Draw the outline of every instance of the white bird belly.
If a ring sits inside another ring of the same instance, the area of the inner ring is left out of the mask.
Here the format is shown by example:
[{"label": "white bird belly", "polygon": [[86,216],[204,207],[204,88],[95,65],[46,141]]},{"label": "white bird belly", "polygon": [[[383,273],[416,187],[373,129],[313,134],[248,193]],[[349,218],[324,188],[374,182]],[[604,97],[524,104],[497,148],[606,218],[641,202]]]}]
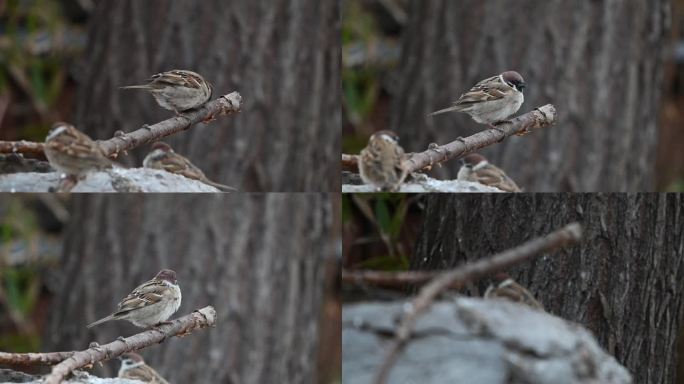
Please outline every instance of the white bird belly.
[{"label": "white bird belly", "polygon": [[489,124],[505,120],[512,115],[517,112],[523,103],[524,99],[523,93],[515,92],[509,96],[501,99],[480,103],[474,106],[466,112],[477,122],[483,124]]}]

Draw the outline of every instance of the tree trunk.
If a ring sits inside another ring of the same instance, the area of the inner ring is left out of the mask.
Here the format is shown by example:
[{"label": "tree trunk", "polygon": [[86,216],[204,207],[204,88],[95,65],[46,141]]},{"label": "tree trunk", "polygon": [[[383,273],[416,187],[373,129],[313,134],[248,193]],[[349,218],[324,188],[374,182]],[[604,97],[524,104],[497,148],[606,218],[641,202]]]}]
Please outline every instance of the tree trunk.
[{"label": "tree trunk", "polygon": [[[151,96],[142,91],[120,90],[121,86],[142,83],[153,74],[170,69],[189,69],[198,72],[214,85],[213,98],[238,90],[244,98],[242,113],[196,127],[166,140],[178,152],[188,157],[212,179],[245,191],[339,191],[340,102],[339,73],[340,69],[339,4],[335,1],[301,0],[246,0],[226,2],[219,0],[155,0],[143,2],[124,0],[99,2],[91,24],[89,45],[79,78],[81,84],[77,101],[76,125],[96,139],[111,138],[117,130],[130,131],[174,116],[173,112],[159,108]],[[139,166],[150,146],[144,146],[123,159],[127,164]]]},{"label": "tree trunk", "polygon": [[676,362],[676,342],[684,295],[684,208],[684,197],[680,195],[650,194],[592,194],[522,195],[511,198],[505,195],[476,195],[428,196],[424,226],[416,245],[414,269],[441,269],[481,258],[507,249],[576,221],[583,223],[584,239],[580,245],[535,259],[510,271],[511,276],[529,288],[551,313],[585,325],[595,333],[602,345],[633,373],[636,383],[670,383],[674,381]]},{"label": "tree trunk", "polygon": [[[506,70],[517,70],[526,79],[525,102],[518,113],[523,113],[548,103],[555,104],[559,113],[558,125],[520,138],[511,138],[482,152],[489,160],[505,169],[516,182],[528,191],[649,191],[654,189],[655,156],[664,56],[668,51],[671,4],[670,0],[600,1],[549,1],[523,0],[513,3],[503,0],[432,0],[411,2],[410,20],[403,37],[403,55],[398,73],[399,84],[394,99],[391,127],[399,133],[408,151],[424,150],[432,142],[443,143],[484,129],[461,112],[426,118],[429,113],[448,106],[478,81]],[[455,177],[459,164],[453,161],[441,171],[441,176]]]},{"label": "tree trunk", "polygon": [[[334,251],[331,246],[332,210],[331,197],[321,194],[201,196],[172,196],[138,197],[87,196],[74,199],[71,219],[67,230],[63,259],[57,273],[59,290],[53,301],[45,348],[50,351],[84,349],[92,341],[109,342],[121,335],[131,335],[139,330],[123,321],[106,323],[88,330],[85,325],[112,312],[119,301],[139,284],[153,277],[158,270],[167,267],[176,270],[184,299],[176,317],[207,305],[213,305],[219,314],[216,327],[143,350],[142,355],[172,383],[316,383],[319,342],[319,320],[322,312],[325,260]],[[109,369],[103,373],[114,374],[119,364],[108,364]]]}]

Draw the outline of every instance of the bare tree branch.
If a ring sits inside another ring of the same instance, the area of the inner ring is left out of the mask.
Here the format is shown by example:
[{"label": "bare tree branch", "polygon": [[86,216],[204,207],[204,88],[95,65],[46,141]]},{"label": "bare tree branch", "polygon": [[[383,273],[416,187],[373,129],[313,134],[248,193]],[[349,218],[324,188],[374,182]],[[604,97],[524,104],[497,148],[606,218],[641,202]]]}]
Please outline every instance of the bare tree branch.
[{"label": "bare tree branch", "polygon": [[437,271],[417,271],[395,272],[380,271],[370,270],[356,271],[342,270],[342,283],[357,284],[361,285],[366,284],[389,287],[397,287],[407,285],[417,285],[424,284],[445,271],[441,270]]},{"label": "bare tree branch", "polygon": [[428,284],[422,287],[417,296],[412,300],[408,310],[404,314],[395,334],[395,339],[389,344],[387,353],[379,369],[374,381],[377,384],[382,384],[386,382],[390,371],[404,347],[419,316],[427,310],[438,295],[448,287],[460,286],[490,274],[509,268],[526,260],[546,252],[553,251],[566,246],[575,244],[581,240],[582,232],[580,223],[572,223],[545,236],[531,240],[517,247],[505,251],[494,256],[441,273]]},{"label": "bare tree branch", "polygon": [[[198,109],[184,112],[182,116],[177,116],[152,125],[146,125],[135,131],[127,133],[120,132],[110,139],[97,142],[108,157],[117,158],[119,153],[132,149],[140,145],[158,140],[162,138],[188,129],[194,124],[213,120],[219,116],[240,112],[242,104],[242,96],[237,92],[233,92],[207,103]],[[44,158],[43,143],[23,141],[12,142],[8,141],[0,141],[0,153],[20,153],[36,155]]]},{"label": "bare tree branch", "polygon": [[65,352],[32,353],[14,353],[0,352],[0,364],[11,365],[24,365],[28,366],[41,365],[53,365],[59,363],[72,356],[76,352],[72,351]]},{"label": "bare tree branch", "polygon": [[44,154],[43,143],[32,142],[23,140],[19,141],[0,141],[0,153],[14,153],[29,154],[45,158]]},{"label": "bare tree branch", "polygon": [[[216,312],[213,307],[207,306],[190,314],[126,338],[121,338],[108,344],[92,346],[86,350],[73,352],[57,352],[71,355],[53,367],[51,373],[45,377],[44,384],[59,384],[74,370],[102,361],[114,358],[124,353],[137,350],[160,343],[173,336],[184,336],[196,330],[214,326],[216,322]],[[48,354],[45,359],[54,359],[58,355]],[[37,361],[36,356],[42,354],[32,354],[35,361]]]},{"label": "bare tree branch", "polygon": [[358,155],[354,155],[342,154],[342,164],[343,170],[346,170],[353,171],[358,173]]},{"label": "bare tree branch", "polygon": [[[551,104],[547,104],[532,111],[512,119],[508,122],[498,125],[496,129],[492,128],[485,130],[464,138],[460,138],[444,145],[432,145],[425,151],[418,153],[411,153],[403,165],[408,173],[419,171],[455,158],[459,158],[483,148],[502,141],[506,138],[513,135],[523,136],[527,134],[533,129],[548,127],[554,124],[556,120],[556,108]],[[342,154],[342,167],[347,170],[357,170],[358,156],[354,155]]]},{"label": "bare tree branch", "polygon": [[107,156],[113,157],[117,157],[119,153],[136,147],[140,145],[158,140],[162,138],[188,129],[194,124],[199,122],[212,120],[218,116],[231,114],[240,111],[242,104],[242,98],[239,93],[234,92],[207,103],[198,109],[186,112],[181,116],[177,116],[158,123],[153,125],[146,125],[139,129],[133,132],[120,134],[108,140],[100,141],[99,144]]}]

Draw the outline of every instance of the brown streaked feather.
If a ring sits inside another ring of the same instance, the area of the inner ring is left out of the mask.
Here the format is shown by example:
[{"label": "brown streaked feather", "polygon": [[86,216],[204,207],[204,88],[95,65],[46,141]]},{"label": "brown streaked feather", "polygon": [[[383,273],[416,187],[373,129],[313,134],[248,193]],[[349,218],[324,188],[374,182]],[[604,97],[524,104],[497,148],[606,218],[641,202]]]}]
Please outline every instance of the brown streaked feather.
[{"label": "brown streaked feather", "polygon": [[104,156],[100,148],[90,137],[75,129],[69,129],[60,136],[60,141],[51,141],[45,144],[49,147],[56,149],[63,148],[66,153],[73,156],[85,158],[95,155],[100,155]]},{"label": "brown streaked feather", "polygon": [[[174,152],[169,152],[171,153],[166,153],[163,159],[159,159],[159,164],[162,165],[163,169],[169,172],[174,173],[182,174],[187,177],[187,174],[191,174],[194,172],[204,177],[204,175],[202,171],[191,163],[188,159],[183,156],[179,155]],[[189,178],[196,178],[196,176]]]},{"label": "brown streaked feather", "polygon": [[188,73],[189,71],[172,70],[167,72],[157,74],[152,76],[152,78],[148,81],[151,83],[157,83],[158,85],[167,84],[177,86],[183,86],[183,87],[199,89],[201,85],[198,77]]},{"label": "brown streaked feather", "polygon": [[521,190],[513,180],[507,176],[503,170],[491,164],[487,164],[487,166],[478,170],[472,174],[474,180],[482,184],[495,187],[508,192],[521,192]]},{"label": "brown streaked feather", "polygon": [[131,310],[143,307],[147,305],[156,303],[162,300],[164,293],[169,291],[171,289],[160,280],[154,279],[139,286],[128,295],[119,303],[117,311],[112,315],[118,316],[131,311]]},{"label": "brown streaked feather", "polygon": [[214,187],[225,192],[236,191],[237,189],[223,184],[217,183],[208,179],[201,169],[196,166],[187,158],[174,152],[170,146],[165,144],[160,148],[155,148],[153,145],[154,151],[150,153],[144,162],[145,166],[156,169],[161,169],[165,171],[183,176],[190,179],[196,180]]},{"label": "brown streaked feather", "polygon": [[511,285],[503,287],[496,288],[496,297],[504,298],[511,301],[524,304],[536,309],[545,310],[543,305],[528,291],[516,283],[512,283]]},{"label": "brown streaked feather", "polygon": [[497,75],[479,82],[467,92],[461,95],[458,100],[453,104],[458,105],[465,105],[478,102],[497,100],[506,96],[511,89],[509,86],[499,81],[496,81],[499,76]]}]

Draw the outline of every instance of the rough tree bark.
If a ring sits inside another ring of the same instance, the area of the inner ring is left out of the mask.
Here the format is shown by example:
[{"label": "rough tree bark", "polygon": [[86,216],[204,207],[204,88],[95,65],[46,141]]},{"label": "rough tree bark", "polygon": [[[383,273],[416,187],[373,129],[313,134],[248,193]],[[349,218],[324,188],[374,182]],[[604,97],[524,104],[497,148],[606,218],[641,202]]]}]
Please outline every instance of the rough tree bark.
[{"label": "rough tree bark", "polygon": [[[212,329],[141,351],[145,358],[171,382],[184,383],[219,382],[224,383],[316,383],[319,341],[319,321],[322,314],[325,258],[333,256],[331,196],[322,194],[291,194],[241,195],[196,197],[184,195],[144,197],[87,196],[74,199],[71,220],[67,230],[63,258],[55,273],[58,289],[53,301],[43,349],[49,351],[85,349],[91,341],[109,342],[121,335],[127,336],[138,331],[126,322],[110,322],[88,330],[86,324],[108,314],[125,294],[165,266],[175,270],[184,296],[178,316],[210,304],[217,310],[217,327]],[[115,374],[116,363],[110,363],[102,374]]]},{"label": "rough tree bark", "polygon": [[[528,83],[520,114],[547,103],[555,104],[559,114],[557,127],[522,138],[513,138],[483,151],[484,155],[503,168],[527,191],[650,191],[654,189],[655,160],[664,56],[670,39],[670,0],[600,1],[569,2],[560,0],[539,1],[533,0],[516,1],[514,6],[506,0],[478,1],[427,0],[411,2],[409,22],[404,32],[402,57],[397,76],[399,83],[394,96],[391,128],[398,132],[409,151],[423,150],[430,142],[444,143],[460,136],[466,136],[482,128],[465,114],[455,113],[426,118],[428,113],[448,106],[480,79],[511,69],[519,71]],[[441,176],[455,177],[459,164],[455,162],[440,171]]]},{"label": "rough tree bark", "polygon": [[669,194],[545,194],[508,196],[493,194],[474,196],[428,196],[424,225],[416,245],[413,269],[442,269],[502,251],[574,221],[580,222],[584,229],[584,242],[552,257],[543,257],[510,271],[512,276],[528,287],[540,300],[549,312],[585,325],[595,333],[603,347],[632,372],[636,383],[674,383],[676,360],[676,341],[684,297],[684,196]]},{"label": "rough tree bark", "polygon": [[[116,130],[131,131],[147,123],[154,123],[173,116],[173,112],[159,108],[150,95],[140,91],[120,90],[120,86],[140,83],[153,74],[174,68],[195,70],[213,84],[215,97],[238,90],[246,101],[239,115],[197,127],[167,140],[176,151],[188,157],[212,179],[248,191],[339,191],[339,157],[341,120],[339,79],[340,55],[338,1],[291,0],[230,1],[156,0],[143,2],[126,0],[113,2],[98,2],[92,21],[86,57],[78,75],[80,85],[77,101],[76,126],[96,138],[111,138]],[[124,160],[128,165],[139,165],[150,147],[144,146]]]}]

